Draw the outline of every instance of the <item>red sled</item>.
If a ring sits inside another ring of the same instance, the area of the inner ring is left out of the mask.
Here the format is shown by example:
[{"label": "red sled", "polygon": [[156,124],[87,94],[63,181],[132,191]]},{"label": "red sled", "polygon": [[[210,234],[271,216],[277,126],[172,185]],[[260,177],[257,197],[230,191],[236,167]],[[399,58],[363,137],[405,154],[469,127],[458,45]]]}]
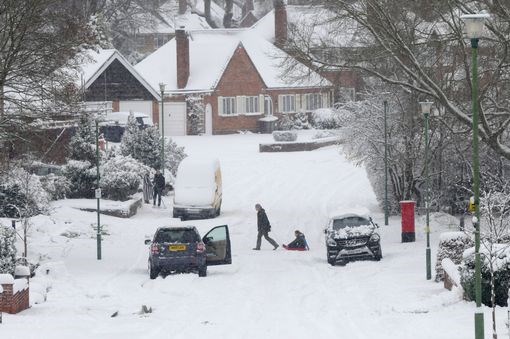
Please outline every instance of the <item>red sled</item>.
[{"label": "red sled", "polygon": [[290,248],[286,245],[283,245],[283,248],[290,251],[305,251],[309,249],[306,248]]}]

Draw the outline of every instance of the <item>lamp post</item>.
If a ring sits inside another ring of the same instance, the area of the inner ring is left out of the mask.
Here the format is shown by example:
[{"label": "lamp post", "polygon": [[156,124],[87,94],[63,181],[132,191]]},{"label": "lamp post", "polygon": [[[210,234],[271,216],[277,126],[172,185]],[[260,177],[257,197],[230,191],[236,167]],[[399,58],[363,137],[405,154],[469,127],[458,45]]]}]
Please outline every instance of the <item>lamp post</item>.
[{"label": "lamp post", "polygon": [[388,223],[389,214],[388,207],[388,154],[387,131],[387,108],[388,104],[386,100],[383,102],[384,108],[384,163],[385,173],[384,177],[385,187],[385,200],[384,204],[385,220],[385,224],[387,227]]},{"label": "lamp post", "polygon": [[425,176],[426,192],[425,196],[426,218],[426,238],[427,242],[426,247],[426,279],[429,280],[431,279],[431,260],[430,237],[430,226],[429,222],[430,220],[429,216],[430,204],[430,193],[429,170],[429,121],[430,113],[432,102],[420,102],[422,112],[424,116],[425,128],[424,126],[425,132]]},{"label": "lamp post", "polygon": [[95,121],[96,137],[96,168],[97,184],[95,192],[95,196],[97,200],[97,232],[96,236],[97,246],[97,260],[102,260],[101,241],[101,236],[100,213],[100,201],[101,195],[100,180],[99,157],[99,123],[97,117]]},{"label": "lamp post", "polygon": [[163,83],[159,83],[161,98],[161,169],[164,176],[165,170],[165,156],[164,147],[165,143],[164,114],[164,98],[165,86],[167,86]]},{"label": "lamp post", "polygon": [[472,154],[474,205],[475,209],[473,219],[473,224],[475,228],[475,298],[476,302],[475,321],[475,339],[484,339],[484,315],[481,306],[481,279],[480,244],[480,220],[479,197],[479,159],[478,136],[478,68],[477,62],[478,56],[478,43],[484,27],[484,21],[491,16],[487,13],[483,13],[466,15],[461,16],[465,24],[466,35],[470,39],[472,55],[472,126],[473,133]]}]

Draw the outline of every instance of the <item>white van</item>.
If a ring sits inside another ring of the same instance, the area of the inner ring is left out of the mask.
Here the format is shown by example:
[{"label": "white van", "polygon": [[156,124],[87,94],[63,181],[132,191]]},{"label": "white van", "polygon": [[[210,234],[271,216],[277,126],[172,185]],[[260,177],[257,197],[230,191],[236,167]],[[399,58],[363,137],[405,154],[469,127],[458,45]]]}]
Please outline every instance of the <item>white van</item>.
[{"label": "white van", "polygon": [[179,165],[174,186],[174,196],[173,217],[183,219],[181,220],[192,219],[214,218],[220,214],[222,198],[222,180],[219,160],[215,158],[208,158],[186,157]]}]

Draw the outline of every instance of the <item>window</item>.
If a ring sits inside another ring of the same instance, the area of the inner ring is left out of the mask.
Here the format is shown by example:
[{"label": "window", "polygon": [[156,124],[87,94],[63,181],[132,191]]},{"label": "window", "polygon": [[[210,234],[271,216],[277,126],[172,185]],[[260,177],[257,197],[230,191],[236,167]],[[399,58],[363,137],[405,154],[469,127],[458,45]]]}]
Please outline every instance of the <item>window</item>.
[{"label": "window", "polygon": [[234,97],[223,97],[222,100],[222,109],[220,110],[220,114],[223,115],[234,115],[237,113],[236,110],[236,98]]},{"label": "window", "polygon": [[259,107],[259,97],[257,96],[248,96],[246,97],[245,98],[245,104],[246,102],[245,109],[245,113],[258,113],[260,112]]},{"label": "window", "polygon": [[322,94],[320,93],[312,93],[310,94],[306,94],[306,110],[309,111],[315,110],[323,107],[322,102]]},{"label": "window", "polygon": [[286,113],[292,112],[296,112],[295,97],[295,95],[281,95],[280,98],[281,105],[280,110],[281,112]]}]

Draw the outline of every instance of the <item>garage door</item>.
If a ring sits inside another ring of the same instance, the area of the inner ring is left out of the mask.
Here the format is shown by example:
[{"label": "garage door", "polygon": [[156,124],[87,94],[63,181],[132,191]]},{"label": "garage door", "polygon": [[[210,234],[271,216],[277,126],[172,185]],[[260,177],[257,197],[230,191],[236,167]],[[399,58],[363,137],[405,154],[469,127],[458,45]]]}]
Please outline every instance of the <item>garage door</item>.
[{"label": "garage door", "polygon": [[165,102],[164,107],[164,124],[165,136],[181,136],[186,135],[186,103],[180,102]]},{"label": "garage door", "polygon": [[139,112],[144,113],[148,115],[152,122],[152,101],[143,101],[139,100],[141,101],[120,101],[119,104],[119,111],[122,112],[130,112],[128,111]]}]

